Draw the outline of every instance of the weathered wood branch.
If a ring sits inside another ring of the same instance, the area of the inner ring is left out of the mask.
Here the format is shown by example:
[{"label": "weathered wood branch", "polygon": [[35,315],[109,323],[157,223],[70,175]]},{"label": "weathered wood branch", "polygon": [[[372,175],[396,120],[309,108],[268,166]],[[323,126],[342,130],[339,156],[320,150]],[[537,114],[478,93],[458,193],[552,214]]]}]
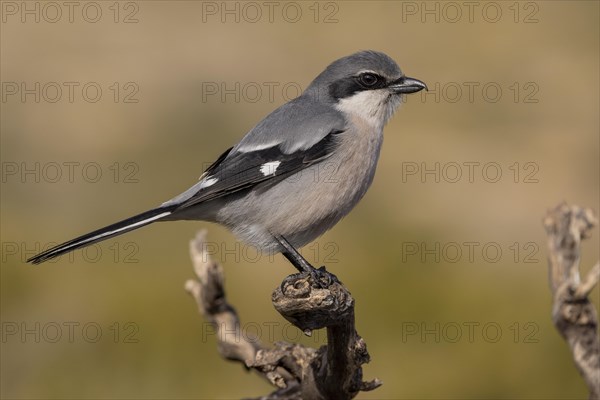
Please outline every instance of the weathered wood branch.
[{"label": "weathered wood branch", "polygon": [[308,274],[294,274],[287,277],[272,295],[272,301],[277,311],[286,319],[307,334],[316,329],[327,328],[327,345],[317,349],[289,343],[275,343],[273,348],[268,348],[257,342],[247,340],[241,333],[241,324],[236,311],[226,300],[222,267],[211,259],[205,250],[206,231],[202,231],[189,243],[196,279],[187,281],[185,287],[196,301],[200,312],[213,326],[217,334],[219,352],[226,359],[240,362],[265,378],[277,388],[274,392],[260,399],[352,399],[361,391],[373,390],[382,384],[378,379],[368,382],[362,382],[362,364],[369,362],[369,355],[364,341],[355,330],[354,300],[348,291],[336,277],[323,268],[319,270],[318,283]]},{"label": "weathered wood branch", "polygon": [[600,262],[594,266],[582,282],[579,267],[581,241],[589,237],[591,229],[597,225],[597,220],[591,210],[563,203],[548,212],[544,220],[545,227],[548,237],[549,281],[553,296],[552,318],[555,326],[570,347],[576,366],[588,386],[590,399],[600,400],[600,346],[598,338],[598,319],[595,307],[588,299],[588,295],[600,279]]}]

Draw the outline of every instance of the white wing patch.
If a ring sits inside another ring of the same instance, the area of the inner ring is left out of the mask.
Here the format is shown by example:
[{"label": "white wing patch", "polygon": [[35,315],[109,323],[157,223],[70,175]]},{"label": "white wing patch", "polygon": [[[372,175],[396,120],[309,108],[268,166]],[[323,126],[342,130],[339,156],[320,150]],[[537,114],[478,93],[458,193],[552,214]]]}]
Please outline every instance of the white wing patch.
[{"label": "white wing patch", "polygon": [[280,161],[272,161],[264,164],[260,167],[260,171],[264,176],[273,175],[274,175],[278,167],[281,163]]},{"label": "white wing patch", "polygon": [[207,176],[200,184],[199,189],[203,189],[207,187],[211,186],[218,182],[218,178],[210,177]]}]

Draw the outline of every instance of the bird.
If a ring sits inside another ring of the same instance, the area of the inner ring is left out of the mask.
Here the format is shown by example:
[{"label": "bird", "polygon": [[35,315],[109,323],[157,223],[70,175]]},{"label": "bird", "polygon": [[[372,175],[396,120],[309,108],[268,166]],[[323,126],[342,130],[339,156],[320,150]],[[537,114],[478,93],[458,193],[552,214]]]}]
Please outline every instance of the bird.
[{"label": "bird", "polygon": [[405,95],[428,89],[427,85],[418,79],[407,77],[393,59],[384,53],[371,50],[363,50],[333,61],[313,80],[299,96],[277,108],[246,133],[236,145],[228,149],[207,168],[193,186],[155,208],[60,244],[29,258],[26,262],[38,264],[78,249],[125,233],[159,221],[196,220],[218,223],[232,231],[238,239],[271,254],[281,253],[299,271],[314,274],[316,270],[297,250],[326,232],[351,211],[366,193],[373,180],[382,144],[384,127],[402,102]]}]

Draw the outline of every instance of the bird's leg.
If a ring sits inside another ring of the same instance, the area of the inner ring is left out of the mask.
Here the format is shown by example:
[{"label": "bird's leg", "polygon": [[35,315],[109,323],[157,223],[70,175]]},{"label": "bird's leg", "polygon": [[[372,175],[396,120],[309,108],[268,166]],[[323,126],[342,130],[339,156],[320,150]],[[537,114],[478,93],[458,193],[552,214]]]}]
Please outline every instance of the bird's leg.
[{"label": "bird's leg", "polygon": [[275,236],[275,238],[283,248],[282,254],[288,259],[299,272],[309,272],[315,269],[286,239],[282,236]]},{"label": "bird's leg", "polygon": [[325,267],[323,266],[318,269],[314,268],[290,243],[282,236],[278,235],[274,237],[282,247],[284,249],[282,253],[300,273],[304,273],[310,275],[314,283],[322,288],[329,287],[334,282],[338,281],[336,276],[326,271]]}]

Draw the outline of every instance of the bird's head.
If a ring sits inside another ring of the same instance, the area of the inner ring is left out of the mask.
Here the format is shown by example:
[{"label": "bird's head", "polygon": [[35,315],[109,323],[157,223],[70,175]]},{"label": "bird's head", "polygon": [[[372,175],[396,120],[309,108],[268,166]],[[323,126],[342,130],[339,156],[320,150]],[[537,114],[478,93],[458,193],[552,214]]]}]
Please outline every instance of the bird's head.
[{"label": "bird's head", "polygon": [[383,126],[401,103],[403,95],[418,92],[423,89],[427,89],[426,84],[419,80],[405,76],[395,61],[384,53],[373,51],[361,51],[335,61],[316,77],[306,90],[305,94],[321,101],[330,103],[348,116],[363,118],[367,123],[377,126]]}]

